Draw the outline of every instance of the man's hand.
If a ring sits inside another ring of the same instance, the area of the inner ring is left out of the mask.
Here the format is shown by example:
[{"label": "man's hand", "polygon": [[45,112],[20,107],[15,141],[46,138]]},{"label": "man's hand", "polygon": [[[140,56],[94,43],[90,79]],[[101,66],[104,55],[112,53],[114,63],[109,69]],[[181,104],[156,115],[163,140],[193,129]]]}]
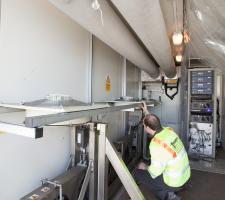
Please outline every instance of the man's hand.
[{"label": "man's hand", "polygon": [[143,111],[144,115],[145,115],[149,114],[146,103],[143,101],[141,103],[141,108]]},{"label": "man's hand", "polygon": [[148,165],[143,162],[140,162],[137,167],[138,169],[147,170],[148,166]]}]

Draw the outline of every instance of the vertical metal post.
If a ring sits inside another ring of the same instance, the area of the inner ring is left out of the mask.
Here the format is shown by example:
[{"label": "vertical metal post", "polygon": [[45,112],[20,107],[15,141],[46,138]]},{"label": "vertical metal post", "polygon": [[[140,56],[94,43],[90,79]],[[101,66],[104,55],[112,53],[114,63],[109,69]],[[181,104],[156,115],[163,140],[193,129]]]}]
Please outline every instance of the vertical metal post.
[{"label": "vertical metal post", "polygon": [[219,81],[220,89],[219,103],[219,116],[220,114],[219,123],[220,137],[220,141],[221,141],[223,145],[225,143],[224,138],[224,132],[223,134],[224,126],[223,128],[224,124],[223,126],[224,116],[224,90],[223,86],[224,84],[224,75],[222,74],[220,74],[220,83]]},{"label": "vertical metal post", "polygon": [[106,194],[107,194],[106,189],[106,188],[108,185],[106,181],[106,177],[108,176],[106,173],[106,142],[106,134],[107,124],[97,124],[97,129],[99,132],[98,150],[98,185],[97,192],[98,190],[97,199],[99,200],[103,200],[107,199]]},{"label": "vertical metal post", "polygon": [[[122,73],[122,96],[126,96],[127,77],[127,61],[125,57],[123,57]],[[126,131],[126,126],[127,116],[127,112],[123,112],[121,113],[122,117],[122,129],[121,131],[125,133]]]},{"label": "vertical metal post", "polygon": [[89,59],[88,74],[88,102],[91,103],[92,103],[92,81],[93,65],[93,36],[94,35],[90,34],[89,47]]},{"label": "vertical metal post", "polygon": [[92,161],[91,172],[89,183],[89,200],[94,200],[96,199],[95,194],[95,188],[96,190],[95,185],[95,124],[93,123],[89,123],[90,130],[89,133],[89,161]]},{"label": "vertical metal post", "polygon": [[[191,80],[190,81],[191,77],[190,79],[191,74],[191,70],[188,70],[188,98],[187,96],[188,102],[188,109],[187,107],[188,111],[187,116],[187,120],[188,124],[187,122],[186,127],[187,132],[186,139],[187,143],[186,141],[186,147],[189,152],[189,148],[190,146],[189,141],[190,127],[189,128],[190,124],[190,105],[191,107],[190,103],[191,97],[190,98],[191,90],[190,86]],[[189,61],[189,66],[187,67],[190,67],[190,58]]]},{"label": "vertical metal post", "polygon": [[217,130],[217,108],[216,110],[217,106],[217,81],[216,70],[213,70],[214,75],[213,80],[214,78],[214,86],[213,91],[214,89],[213,96],[213,100],[212,98],[213,102],[213,130],[212,137],[213,141],[212,141],[213,146],[212,151],[212,157],[215,158],[216,154],[216,146]]},{"label": "vertical metal post", "polygon": [[140,99],[144,98],[142,96],[142,82],[141,71],[139,68],[139,75],[138,88],[138,95],[139,99]]},{"label": "vertical metal post", "polygon": [[70,169],[71,166],[72,168],[75,164],[75,159],[76,145],[76,141],[75,143],[76,139],[76,128],[75,126],[71,126],[70,129],[71,134],[71,138],[70,143],[71,141],[71,146],[70,157],[71,155],[70,161],[68,165],[68,169]]},{"label": "vertical metal post", "polygon": [[143,153],[142,154],[144,159],[148,160],[149,159],[147,151],[147,142],[148,138],[146,133],[143,131],[143,142],[142,140],[143,144]]},{"label": "vertical metal post", "polygon": [[126,81],[126,66],[127,62],[125,57],[123,57],[123,61],[122,72],[122,96],[126,96],[126,84],[127,86]]},{"label": "vertical metal post", "polygon": [[139,123],[138,127],[137,134],[136,138],[137,136],[137,151],[138,153],[142,153],[143,139],[144,130],[143,129],[143,125],[140,125]]}]

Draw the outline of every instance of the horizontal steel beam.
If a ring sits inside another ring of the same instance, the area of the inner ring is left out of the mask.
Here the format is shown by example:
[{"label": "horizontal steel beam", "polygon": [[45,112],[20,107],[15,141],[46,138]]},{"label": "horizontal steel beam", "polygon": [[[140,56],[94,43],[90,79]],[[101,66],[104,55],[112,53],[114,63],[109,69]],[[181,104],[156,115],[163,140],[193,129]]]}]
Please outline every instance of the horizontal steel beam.
[{"label": "horizontal steel beam", "polygon": [[126,105],[116,105],[108,107],[93,109],[77,111],[73,111],[60,113],[55,114],[43,115],[30,117],[26,117],[25,120],[25,126],[28,127],[32,128],[39,127],[56,123],[66,121],[83,117],[92,117],[101,114],[113,112],[127,109],[132,108],[138,107],[141,104],[136,102],[137,103],[130,103]]},{"label": "horizontal steel beam", "polygon": [[23,126],[12,124],[1,122],[0,123],[0,131],[2,132],[11,133],[17,135],[28,137],[36,139],[42,137],[43,137],[43,128],[28,128]]}]

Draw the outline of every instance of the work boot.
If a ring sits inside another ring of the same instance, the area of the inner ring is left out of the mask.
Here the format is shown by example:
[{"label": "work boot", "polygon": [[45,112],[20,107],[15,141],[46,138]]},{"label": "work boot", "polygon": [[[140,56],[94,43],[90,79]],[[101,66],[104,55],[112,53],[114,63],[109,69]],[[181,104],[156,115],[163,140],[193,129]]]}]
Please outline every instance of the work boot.
[{"label": "work boot", "polygon": [[168,192],[167,195],[167,199],[165,200],[181,200],[181,197],[177,196],[174,192]]}]

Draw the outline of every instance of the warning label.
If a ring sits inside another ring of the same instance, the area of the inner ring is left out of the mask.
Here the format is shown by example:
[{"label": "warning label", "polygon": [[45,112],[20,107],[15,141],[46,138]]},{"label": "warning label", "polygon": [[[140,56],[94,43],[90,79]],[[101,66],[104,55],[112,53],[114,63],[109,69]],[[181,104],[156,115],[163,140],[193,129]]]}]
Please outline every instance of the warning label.
[{"label": "warning label", "polygon": [[111,83],[109,75],[108,74],[106,80],[105,85],[105,89],[107,93],[108,91],[108,94],[111,90]]}]

